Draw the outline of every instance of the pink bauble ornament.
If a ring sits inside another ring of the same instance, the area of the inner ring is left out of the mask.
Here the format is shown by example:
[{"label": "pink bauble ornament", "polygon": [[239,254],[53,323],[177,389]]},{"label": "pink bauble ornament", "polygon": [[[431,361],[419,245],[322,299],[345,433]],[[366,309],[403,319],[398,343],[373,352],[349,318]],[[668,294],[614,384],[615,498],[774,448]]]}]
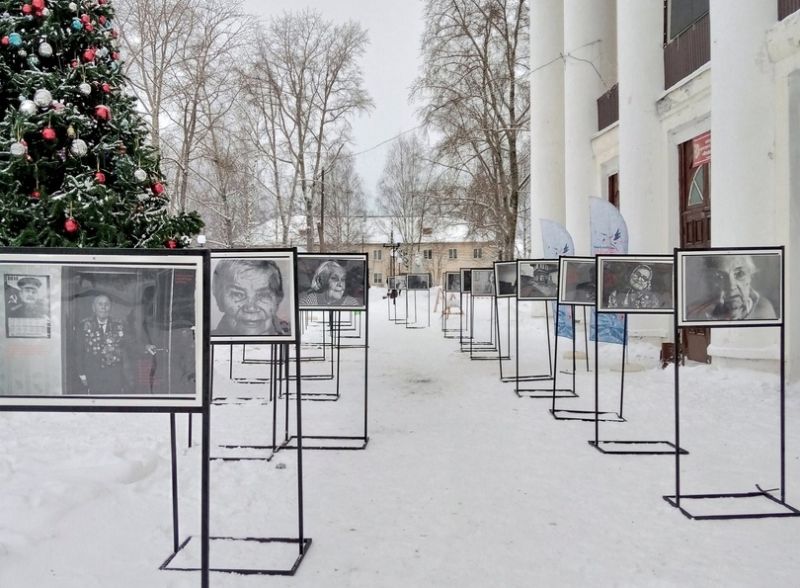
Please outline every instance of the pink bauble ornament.
[{"label": "pink bauble ornament", "polygon": [[71,217],[65,220],[64,227],[65,231],[69,234],[75,234],[79,229],[79,223],[73,218]]}]

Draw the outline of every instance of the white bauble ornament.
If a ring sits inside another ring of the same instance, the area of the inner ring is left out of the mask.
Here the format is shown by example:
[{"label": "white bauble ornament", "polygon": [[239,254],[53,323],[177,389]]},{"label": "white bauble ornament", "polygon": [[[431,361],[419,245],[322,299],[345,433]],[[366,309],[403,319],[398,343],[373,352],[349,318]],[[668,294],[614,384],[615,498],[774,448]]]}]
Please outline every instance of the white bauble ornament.
[{"label": "white bauble ornament", "polygon": [[36,104],[31,100],[26,99],[21,102],[19,110],[22,114],[26,116],[30,116],[35,115],[38,111]]},{"label": "white bauble ornament", "polygon": [[10,145],[10,153],[16,157],[20,157],[24,156],[27,152],[27,148],[24,143],[20,142],[15,142]]},{"label": "white bauble ornament", "polygon": [[83,83],[79,84],[78,89],[80,93],[86,96],[90,95],[92,90],[91,85],[85,82],[81,82]]},{"label": "white bauble ornament", "polygon": [[74,2],[70,2],[68,6],[69,10],[73,12],[77,12],[78,10],[78,5]]},{"label": "white bauble ornament", "polygon": [[53,99],[51,94],[48,90],[44,89],[40,89],[35,92],[33,100],[36,105],[41,108],[46,108],[52,103]]},{"label": "white bauble ornament", "polygon": [[134,171],[134,178],[139,182],[144,182],[146,181],[148,177],[146,172],[143,169],[139,168]]},{"label": "white bauble ornament", "polygon": [[47,42],[41,42],[38,48],[38,52],[41,57],[47,58],[53,56],[53,47]]},{"label": "white bauble ornament", "polygon": [[72,143],[70,147],[70,152],[73,156],[78,157],[82,157],[88,153],[88,147],[86,142],[80,139],[75,139]]}]

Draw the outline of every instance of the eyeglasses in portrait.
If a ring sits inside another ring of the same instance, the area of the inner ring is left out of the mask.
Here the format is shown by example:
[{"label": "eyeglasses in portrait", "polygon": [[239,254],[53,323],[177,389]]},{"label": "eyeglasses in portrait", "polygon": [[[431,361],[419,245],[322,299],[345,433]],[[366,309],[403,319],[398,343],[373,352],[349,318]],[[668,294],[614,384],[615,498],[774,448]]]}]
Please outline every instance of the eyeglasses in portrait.
[{"label": "eyeglasses in portrait", "polygon": [[642,256],[612,255],[597,257],[598,279],[598,298],[597,309],[601,312],[606,311],[636,313],[670,313],[674,310],[673,297],[673,256]]},{"label": "eyeglasses in portrait", "polygon": [[426,273],[411,273],[406,275],[406,286],[409,291],[414,290],[428,290],[430,287],[430,274]]},{"label": "eyeglasses in portrait", "polygon": [[300,310],[366,310],[367,276],[367,255],[354,254],[340,255],[298,254],[297,262],[298,276],[299,306]]},{"label": "eyeglasses in portrait", "polygon": [[6,295],[2,311],[6,328],[0,340],[0,357],[14,359],[0,375],[0,403],[13,403],[10,397],[24,397],[40,405],[58,405],[175,406],[195,406],[201,403],[202,394],[199,369],[202,365],[203,302],[202,281],[203,256],[116,254],[112,255],[51,253],[38,263],[29,263],[30,255],[0,254],[0,272],[3,276]]},{"label": "eyeglasses in portrait", "polygon": [[495,296],[494,283],[494,271],[491,269],[473,269],[471,272],[471,296]]},{"label": "eyeglasses in portrait", "polygon": [[461,276],[460,272],[445,272],[445,291],[450,292],[460,292],[461,288]]},{"label": "eyeglasses in portrait", "polygon": [[295,250],[250,250],[212,251],[211,256],[211,288],[212,292],[211,317],[211,342],[267,342],[294,341],[296,336],[295,313]]},{"label": "eyeglasses in portrait", "polygon": [[558,292],[558,279],[559,265],[558,260],[546,259],[538,260],[518,260],[518,299],[523,300],[555,300]]},{"label": "eyeglasses in portrait", "polygon": [[777,325],[782,323],[783,261],[783,251],[779,249],[741,249],[685,250],[677,252],[677,267],[679,326],[712,326],[724,324],[757,325]]},{"label": "eyeglasses in portrait", "polygon": [[590,306],[595,304],[596,296],[596,276],[595,259],[587,257],[567,257],[561,256],[559,260],[559,276],[560,280],[559,291],[559,303],[564,304]]}]

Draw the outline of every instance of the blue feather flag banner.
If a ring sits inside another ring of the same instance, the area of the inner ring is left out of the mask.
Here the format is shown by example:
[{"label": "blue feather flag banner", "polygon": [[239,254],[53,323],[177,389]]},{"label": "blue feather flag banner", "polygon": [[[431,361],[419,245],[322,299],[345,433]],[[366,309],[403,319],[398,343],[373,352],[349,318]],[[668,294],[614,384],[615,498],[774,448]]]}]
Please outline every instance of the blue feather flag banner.
[{"label": "blue feather flag banner", "polygon": [[[600,198],[590,197],[590,222],[592,254],[628,254],[628,229],[624,219],[616,207],[609,202]],[[618,314],[596,313],[593,308],[591,312],[589,337],[593,342],[597,336],[599,342],[625,344],[626,340],[624,328],[624,314]]]},{"label": "blue feather flag banner", "polygon": [[[560,255],[567,256],[574,255],[574,241],[565,227],[560,223],[547,219],[540,219],[540,226],[543,244],[544,257],[550,259],[557,259]],[[557,336],[572,339],[574,335],[572,324],[572,307],[560,306],[557,324],[556,320],[556,302],[550,302],[551,312],[554,322],[557,326]]]}]

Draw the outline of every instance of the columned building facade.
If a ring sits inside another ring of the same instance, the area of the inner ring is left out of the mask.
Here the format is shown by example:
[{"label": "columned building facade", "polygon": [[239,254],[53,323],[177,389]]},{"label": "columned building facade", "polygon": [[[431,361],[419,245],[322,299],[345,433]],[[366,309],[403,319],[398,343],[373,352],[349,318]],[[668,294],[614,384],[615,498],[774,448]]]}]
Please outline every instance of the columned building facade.
[{"label": "columned building facade", "polygon": [[[577,255],[590,255],[589,196],[605,197],[618,206],[629,228],[630,254],[671,254],[675,247],[785,246],[786,342],[791,380],[800,380],[800,85],[800,0],[765,0],[738,2],[713,0],[538,0],[532,3],[531,24],[532,149],[531,203],[534,252],[542,253],[538,219],[552,219],[565,225],[574,239]],[[779,351],[777,329],[696,329],[682,333],[684,349],[692,359],[720,364],[744,362],[773,369]],[[671,318],[631,317],[631,334],[671,339]]]}]

